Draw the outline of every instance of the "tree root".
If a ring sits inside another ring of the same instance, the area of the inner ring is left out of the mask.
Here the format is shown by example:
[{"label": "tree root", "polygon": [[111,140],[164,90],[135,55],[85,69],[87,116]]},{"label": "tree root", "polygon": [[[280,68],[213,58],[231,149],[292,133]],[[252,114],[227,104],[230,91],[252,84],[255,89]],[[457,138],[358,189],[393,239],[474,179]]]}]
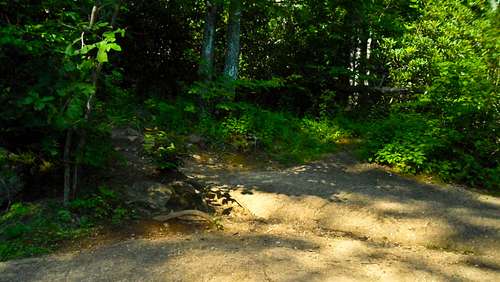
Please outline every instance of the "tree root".
[{"label": "tree root", "polygon": [[197,210],[183,210],[176,212],[172,212],[167,215],[162,215],[154,216],[153,219],[159,221],[167,221],[171,219],[187,216],[194,216],[199,217],[208,221],[212,223],[214,222],[213,218],[208,214],[204,212]]}]

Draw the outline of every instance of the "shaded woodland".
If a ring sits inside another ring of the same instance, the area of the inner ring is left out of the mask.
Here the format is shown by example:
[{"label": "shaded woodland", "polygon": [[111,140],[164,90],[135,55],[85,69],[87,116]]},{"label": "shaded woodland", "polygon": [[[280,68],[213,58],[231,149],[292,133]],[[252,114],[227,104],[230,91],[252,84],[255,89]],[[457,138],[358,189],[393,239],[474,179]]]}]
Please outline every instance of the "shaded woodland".
[{"label": "shaded woodland", "polygon": [[[112,0],[32,0],[28,1],[0,0],[0,207],[0,239],[0,260],[48,252],[60,241],[80,236],[94,226],[110,220],[117,224],[133,217],[115,189],[102,181],[110,168],[123,159],[112,140],[113,130],[126,127],[141,136],[144,155],[150,158],[158,174],[175,174],[183,159],[193,149],[258,155],[285,165],[307,162],[346,147],[363,160],[388,166],[402,174],[420,174],[492,193],[500,192],[500,56],[500,17],[496,0],[172,0],[146,1]],[[26,240],[40,231],[40,243]],[[27,217],[33,218],[30,224],[17,224]],[[34,204],[41,199],[49,199],[47,205]],[[48,244],[45,239],[50,232],[56,233]]]}]

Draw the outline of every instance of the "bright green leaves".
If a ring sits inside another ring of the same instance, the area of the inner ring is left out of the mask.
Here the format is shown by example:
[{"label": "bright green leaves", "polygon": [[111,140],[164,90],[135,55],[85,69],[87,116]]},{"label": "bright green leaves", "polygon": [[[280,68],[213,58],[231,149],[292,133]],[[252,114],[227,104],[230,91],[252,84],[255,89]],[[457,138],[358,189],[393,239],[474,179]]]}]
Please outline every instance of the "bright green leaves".
[{"label": "bright green leaves", "polygon": [[106,45],[107,44],[98,43],[98,48],[97,59],[99,63],[103,63],[108,62],[108,58],[107,51],[109,51]]},{"label": "bright green leaves", "polygon": [[[124,29],[118,29],[113,31],[104,31],[101,36],[96,36],[96,33],[84,32],[78,35],[80,36],[67,46],[64,52],[65,59],[61,69],[63,75],[68,77],[59,84],[58,83],[56,93],[59,99],[58,103],[63,103],[62,108],[60,105],[54,109],[59,109],[50,113],[48,117],[49,122],[56,128],[63,130],[68,128],[81,126],[84,121],[84,115],[87,102],[96,92],[95,84],[92,81],[92,76],[96,71],[98,64],[103,64],[109,62],[109,52],[114,51],[121,51],[121,47],[116,42],[116,35],[124,35]],[[95,32],[102,28],[109,28],[108,24],[103,22],[95,24],[92,30]],[[49,102],[44,100],[35,105],[43,109],[43,102]],[[75,49],[77,44],[81,45],[80,49]],[[28,101],[34,100],[34,98],[27,97]],[[93,39],[97,42],[90,43]]]},{"label": "bright green leaves", "polygon": [[[500,165],[498,153],[500,142],[495,133],[499,131],[500,119],[498,87],[498,59],[495,45],[498,41],[497,19],[486,10],[486,1],[416,0],[411,3],[412,7],[418,4],[419,17],[411,22],[406,22],[406,32],[399,38],[385,39],[382,45],[389,61],[390,79],[394,85],[417,89],[426,90],[424,94],[416,95],[412,101],[398,104],[392,109],[396,113],[404,109],[427,119],[420,122],[427,127],[406,127],[398,129],[400,136],[391,136],[388,128],[377,130],[387,139],[374,142],[380,145],[374,152],[374,160],[393,165],[408,173],[428,170],[441,175],[448,180],[452,179],[465,182],[471,185],[498,186],[487,173],[497,172]],[[405,116],[407,121],[398,120],[389,124],[394,128],[398,123],[405,124],[414,117]],[[430,120],[440,121],[429,125]],[[370,140],[377,140],[376,135]]]},{"label": "bright green leaves", "polygon": [[79,54],[84,55],[88,53],[90,51],[96,48],[97,46],[97,44],[93,44],[89,45],[84,45],[81,49],[74,52],[74,54]]},{"label": "bright green leaves", "polygon": [[97,59],[99,63],[103,63],[108,62],[108,52],[111,50],[117,51],[121,51],[121,47],[116,43],[112,42],[113,43],[109,43],[105,41],[103,41],[96,44],[98,49],[97,55]]},{"label": "bright green leaves", "polygon": [[180,164],[181,160],[178,156],[180,150],[175,146],[176,141],[173,135],[161,130],[156,129],[147,129],[144,138],[144,151],[153,158],[156,166],[160,169],[164,169],[168,170],[177,168]]},{"label": "bright green leaves", "polygon": [[[107,31],[102,34],[101,40],[95,43],[91,44],[85,44],[78,50],[74,50],[73,45],[68,46],[65,53],[69,56],[82,55],[84,60],[90,58],[87,56],[92,50],[97,49],[96,59],[99,64],[105,63],[109,61],[108,54],[111,50],[119,52],[123,49],[116,43],[116,35],[118,34],[124,36],[124,29],[118,29],[114,31]],[[74,40],[73,44],[83,41],[83,37],[81,40]]]},{"label": "bright green leaves", "polygon": [[120,28],[121,29],[116,29],[118,30],[104,32],[103,35],[104,39],[110,42],[115,42],[116,38],[116,34],[118,34],[122,37],[126,36],[125,35],[125,30]]},{"label": "bright green leaves", "polygon": [[109,50],[108,48],[108,52],[110,50],[120,51],[122,50],[120,46],[119,45],[115,43],[110,43],[112,44],[108,44]]},{"label": "bright green leaves", "polygon": [[103,63],[108,62],[108,52],[112,50],[117,51],[121,51],[121,47],[115,42],[116,40],[116,34],[121,34],[119,35],[124,36],[124,30],[122,29],[118,29],[118,30],[110,32],[109,31],[104,33],[103,35],[104,39],[96,44],[97,49],[98,47],[97,57],[97,61],[102,64]]}]

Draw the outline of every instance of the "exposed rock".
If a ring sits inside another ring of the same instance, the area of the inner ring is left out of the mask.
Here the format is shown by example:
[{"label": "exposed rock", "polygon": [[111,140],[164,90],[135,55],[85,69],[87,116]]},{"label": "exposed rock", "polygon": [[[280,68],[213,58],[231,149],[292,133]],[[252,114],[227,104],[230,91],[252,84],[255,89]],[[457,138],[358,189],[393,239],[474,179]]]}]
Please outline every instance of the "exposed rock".
[{"label": "exposed rock", "polygon": [[133,142],[139,138],[141,137],[141,135],[137,130],[130,128],[116,128],[111,130],[111,138],[117,140],[127,140],[131,142]]},{"label": "exposed rock", "polygon": [[125,191],[125,195],[128,203],[132,203],[137,205],[142,214],[148,214],[168,211],[172,210],[195,209],[208,210],[201,191],[203,187],[202,185],[193,183],[189,180],[184,181],[175,181],[168,184],[164,184],[153,181],[143,181],[137,182],[132,185],[127,187]]},{"label": "exposed rock", "polygon": [[139,138],[139,136],[127,136],[127,139],[132,142],[133,142]]},{"label": "exposed rock", "polygon": [[156,182],[150,181],[140,181],[142,182],[137,182],[132,185],[127,187],[125,193],[129,203],[135,203],[150,209],[153,211],[167,211],[167,204],[171,198],[174,193],[174,191],[171,186]]},{"label": "exposed rock", "polygon": [[172,198],[170,205],[176,209],[181,209],[194,208],[201,209],[205,208],[205,206],[202,195],[200,190],[193,185],[187,181],[173,181],[170,185],[174,191],[174,194]]}]

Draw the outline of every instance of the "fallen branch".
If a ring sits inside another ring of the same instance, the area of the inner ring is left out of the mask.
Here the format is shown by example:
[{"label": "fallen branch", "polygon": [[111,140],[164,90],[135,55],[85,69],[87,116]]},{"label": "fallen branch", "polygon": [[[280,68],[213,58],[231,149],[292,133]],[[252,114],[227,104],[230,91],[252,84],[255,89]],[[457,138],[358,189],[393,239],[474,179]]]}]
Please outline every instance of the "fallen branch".
[{"label": "fallen branch", "polygon": [[171,219],[183,217],[188,216],[193,216],[202,218],[212,223],[214,222],[214,221],[211,216],[204,212],[197,210],[182,210],[184,211],[172,212],[167,215],[160,215],[153,217],[154,220],[161,221],[167,221]]}]

